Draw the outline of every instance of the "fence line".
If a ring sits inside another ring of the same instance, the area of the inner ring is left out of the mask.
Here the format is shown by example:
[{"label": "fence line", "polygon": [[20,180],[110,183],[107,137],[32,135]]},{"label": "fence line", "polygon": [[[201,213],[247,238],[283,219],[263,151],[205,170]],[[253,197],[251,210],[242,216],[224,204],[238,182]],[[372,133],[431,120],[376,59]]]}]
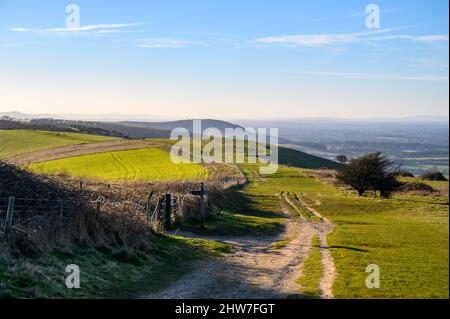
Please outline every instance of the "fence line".
[{"label": "fence line", "polygon": [[144,217],[150,225],[157,224],[162,228],[167,230],[172,227],[175,213],[181,208],[182,197],[169,194],[157,198],[156,206],[152,202],[150,194],[145,204],[129,200],[119,201],[112,201],[101,196],[94,200],[89,200],[85,201],[64,199],[56,200],[45,199],[21,198],[12,196],[8,198],[0,198],[0,231],[6,233],[13,229],[21,231],[34,232],[49,230],[64,226],[70,221],[72,217],[82,213],[87,209],[97,213],[105,206],[112,210],[119,211],[125,206],[124,212],[136,212]]}]

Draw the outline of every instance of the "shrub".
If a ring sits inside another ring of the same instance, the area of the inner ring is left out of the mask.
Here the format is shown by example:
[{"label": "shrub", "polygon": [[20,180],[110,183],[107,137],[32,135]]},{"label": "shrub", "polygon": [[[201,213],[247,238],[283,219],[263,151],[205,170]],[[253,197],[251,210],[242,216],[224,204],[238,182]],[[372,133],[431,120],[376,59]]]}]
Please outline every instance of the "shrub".
[{"label": "shrub", "polygon": [[433,181],[448,181],[448,180],[441,172],[435,171],[437,172],[431,172],[420,175],[420,178],[424,180]]},{"label": "shrub", "polygon": [[414,174],[413,174],[410,172],[405,170],[401,170],[398,172],[398,176],[403,177],[415,177]]},{"label": "shrub", "polygon": [[341,169],[337,177],[341,181],[349,185],[357,191],[360,196],[369,190],[379,191],[382,197],[389,197],[394,190],[400,186],[400,184],[396,178],[398,170],[395,166],[393,162],[389,160],[386,156],[379,152],[353,159]]},{"label": "shrub", "polygon": [[412,183],[405,183],[402,185],[400,190],[404,192],[422,192],[431,193],[435,191],[433,187],[427,184],[423,183],[414,182]]}]

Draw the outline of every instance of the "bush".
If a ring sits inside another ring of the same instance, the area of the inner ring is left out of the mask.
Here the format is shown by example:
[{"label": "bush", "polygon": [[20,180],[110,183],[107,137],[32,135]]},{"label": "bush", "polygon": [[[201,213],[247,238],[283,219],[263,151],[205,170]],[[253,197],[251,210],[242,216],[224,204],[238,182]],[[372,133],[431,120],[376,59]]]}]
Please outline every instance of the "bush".
[{"label": "bush", "polygon": [[401,185],[396,178],[398,171],[393,162],[391,161],[384,155],[379,152],[353,159],[341,169],[337,177],[338,179],[354,188],[361,197],[366,191],[370,190],[379,191],[382,197],[389,197],[395,189],[396,189]]},{"label": "bush", "polygon": [[406,192],[422,192],[431,193],[435,191],[432,186],[428,185],[424,183],[419,183],[416,182],[412,183],[406,183],[401,186],[401,191]]},{"label": "bush", "polygon": [[421,179],[431,181],[448,181],[448,180],[441,172],[435,171],[437,172],[431,172],[423,174],[420,177]]},{"label": "bush", "polygon": [[405,170],[401,170],[398,172],[398,176],[403,177],[415,177],[414,174],[413,174],[410,172]]}]

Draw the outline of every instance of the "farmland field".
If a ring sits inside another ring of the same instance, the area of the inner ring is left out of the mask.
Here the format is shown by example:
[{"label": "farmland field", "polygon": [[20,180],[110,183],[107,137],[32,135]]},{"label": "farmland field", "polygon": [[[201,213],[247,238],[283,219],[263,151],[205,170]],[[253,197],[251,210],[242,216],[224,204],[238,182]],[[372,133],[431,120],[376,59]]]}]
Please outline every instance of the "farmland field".
[{"label": "farmland field", "polygon": [[50,149],[63,146],[97,142],[114,139],[112,138],[92,135],[73,133],[66,133],[43,131],[21,130],[0,130],[0,159],[31,152],[42,150]]},{"label": "farmland field", "polygon": [[168,180],[203,179],[208,176],[208,171],[199,165],[187,163],[175,164],[171,161],[169,153],[157,148],[148,148],[144,149],[110,152],[66,158],[29,165],[29,169],[37,173],[60,174],[67,174],[74,177],[80,177],[107,180],[140,181]]}]

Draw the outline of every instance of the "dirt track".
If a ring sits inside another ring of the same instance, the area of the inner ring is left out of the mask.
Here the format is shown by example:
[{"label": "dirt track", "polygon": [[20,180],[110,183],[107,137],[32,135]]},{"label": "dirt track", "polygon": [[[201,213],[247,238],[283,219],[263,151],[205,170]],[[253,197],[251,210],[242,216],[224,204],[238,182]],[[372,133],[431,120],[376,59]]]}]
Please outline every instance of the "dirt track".
[{"label": "dirt track", "polygon": [[64,146],[47,150],[38,151],[15,156],[7,159],[8,161],[18,165],[30,165],[30,164],[71,157],[113,151],[140,149],[153,146],[161,146],[160,144],[149,142],[133,140],[113,140],[111,141],[107,141],[95,143],[72,145]]},{"label": "dirt track", "polygon": [[[302,265],[309,255],[311,247],[311,240],[314,235],[318,235],[321,243],[322,263],[324,267],[324,272],[320,282],[322,298],[333,298],[331,289],[334,277],[334,265],[326,243],[326,237],[333,230],[331,225],[325,218],[320,222],[313,222],[303,218],[290,218],[287,223],[285,233],[278,237],[259,237],[255,238],[241,237],[204,237],[233,245],[236,249],[231,255],[197,263],[194,270],[167,288],[157,293],[144,296],[142,298],[155,299],[182,299],[186,298],[231,299],[237,298],[254,299],[286,298],[290,296],[302,297],[301,289],[296,280],[300,277]],[[289,242],[285,247],[277,249],[270,248],[273,243],[289,237]],[[193,234],[178,232],[182,236],[193,237]]]}]

